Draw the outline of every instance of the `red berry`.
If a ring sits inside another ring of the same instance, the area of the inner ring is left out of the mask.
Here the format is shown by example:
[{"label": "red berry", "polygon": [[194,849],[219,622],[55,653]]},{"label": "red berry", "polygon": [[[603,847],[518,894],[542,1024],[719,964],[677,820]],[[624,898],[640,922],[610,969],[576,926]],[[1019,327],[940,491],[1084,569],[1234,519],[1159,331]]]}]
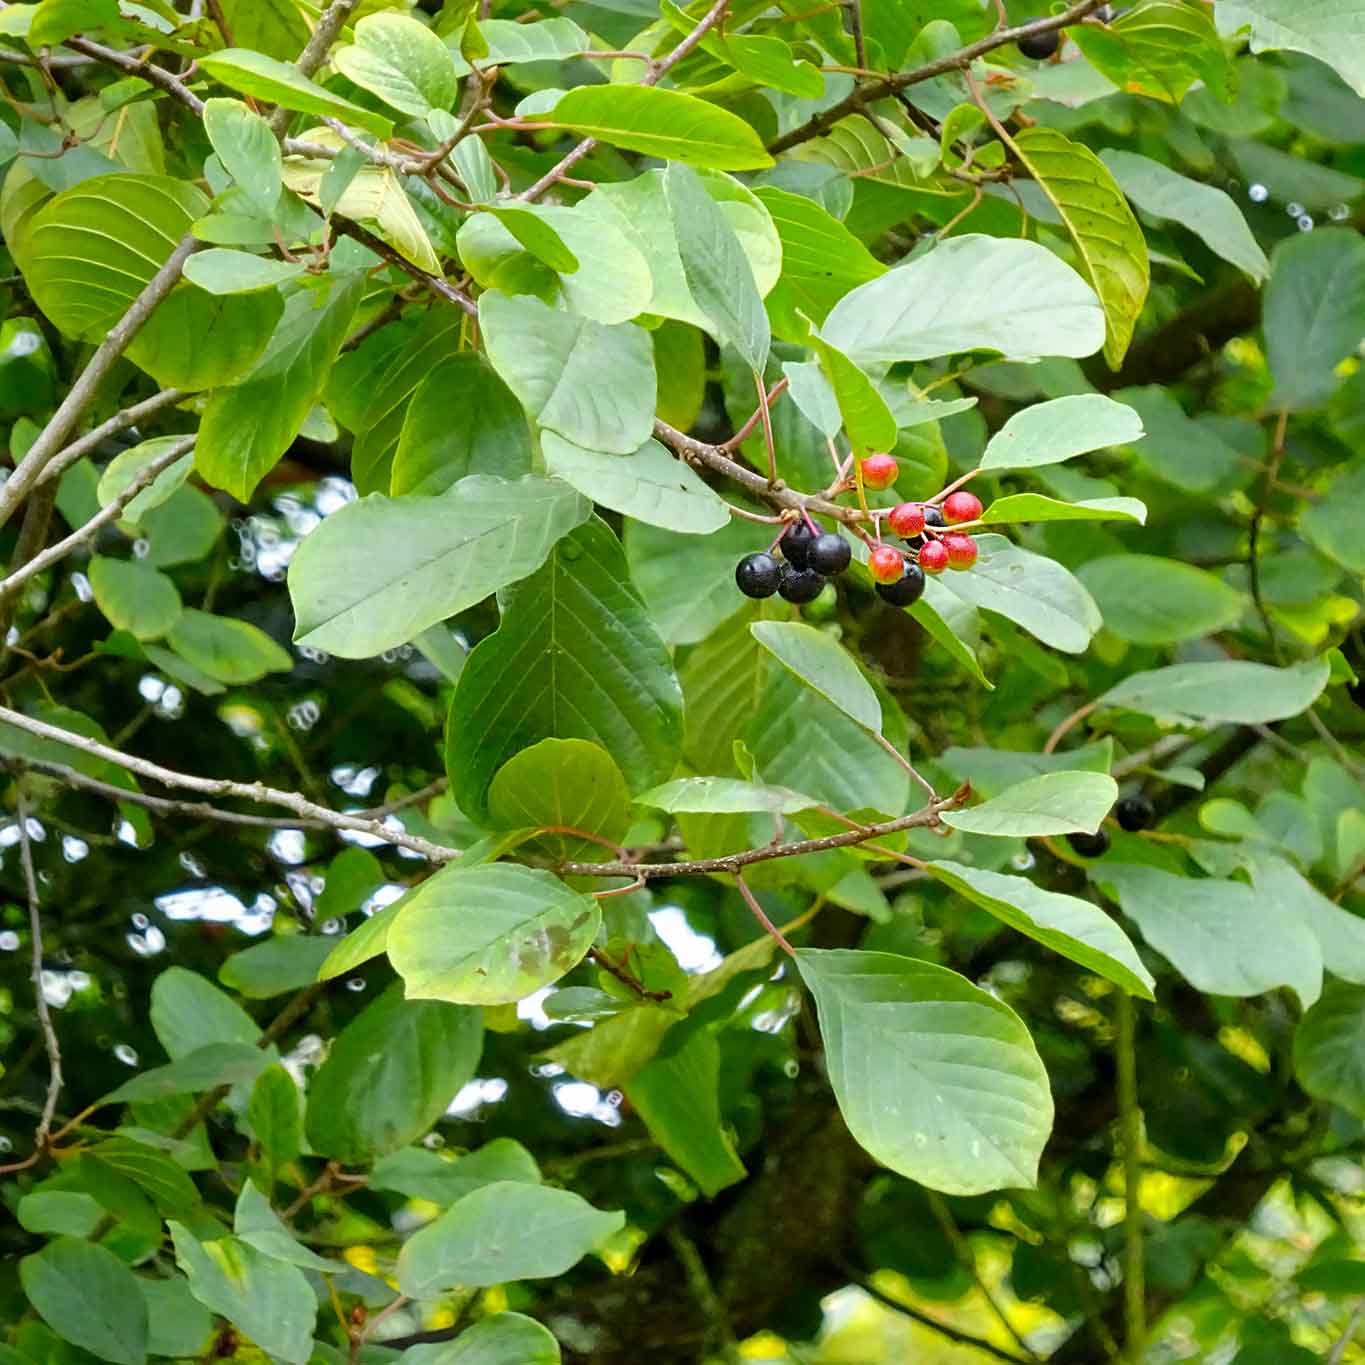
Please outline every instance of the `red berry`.
[{"label": "red berry", "polygon": [[976,562],[978,555],[977,544],[971,536],[961,532],[949,532],[942,537],[942,544],[946,552],[948,566],[955,570],[963,570],[971,568]]},{"label": "red berry", "polygon": [[908,537],[920,534],[925,526],[924,508],[919,504],[906,502],[896,505],[889,514],[888,522],[892,530],[901,537]]},{"label": "red berry", "polygon": [[903,575],[905,567],[904,558],[901,552],[893,547],[884,545],[874,548],[870,553],[868,563],[871,575],[877,582],[887,584],[897,582]]},{"label": "red berry", "polygon": [[943,510],[947,523],[953,524],[976,520],[982,515],[983,505],[977,496],[964,490],[950,494],[943,503]]},{"label": "red berry", "polygon": [[940,574],[949,564],[949,552],[942,540],[931,540],[921,547],[918,557],[918,564],[924,572],[930,574]]},{"label": "red berry", "polygon": [[890,454],[880,453],[871,455],[861,461],[860,466],[864,485],[868,488],[878,491],[886,489],[896,482],[899,472],[897,461]]}]

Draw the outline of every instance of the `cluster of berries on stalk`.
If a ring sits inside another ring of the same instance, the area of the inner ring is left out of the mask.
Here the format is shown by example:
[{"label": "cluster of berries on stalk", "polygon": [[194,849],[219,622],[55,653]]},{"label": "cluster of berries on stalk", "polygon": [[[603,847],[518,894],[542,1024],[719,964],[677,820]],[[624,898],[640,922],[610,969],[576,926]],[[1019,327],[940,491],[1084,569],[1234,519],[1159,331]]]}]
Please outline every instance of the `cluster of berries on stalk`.
[{"label": "cluster of berries on stalk", "polygon": [[[1156,811],[1152,801],[1142,794],[1121,798],[1113,809],[1112,814],[1123,831],[1135,833],[1150,827],[1156,819]],[[1067,840],[1074,852],[1084,858],[1097,858],[1103,856],[1110,848],[1109,834],[1102,828],[1093,834],[1081,832],[1068,835]]]},{"label": "cluster of berries on stalk", "polygon": [[[902,502],[884,515],[890,530],[908,544],[908,552],[882,541],[880,514],[875,519],[876,541],[869,540],[868,568],[880,597],[893,606],[909,607],[923,595],[926,575],[937,575],[946,569],[969,570],[979,557],[975,540],[963,531],[948,528],[977,521],[982,513],[982,503],[973,493],[956,489],[939,503]],[[777,593],[792,603],[810,602],[822,591],[828,576],[842,572],[852,560],[849,544],[835,532],[822,532],[806,513],[802,520],[792,523],[770,550],[746,555],[736,567],[736,582],[746,597],[765,598]],[[872,454],[860,463],[863,486],[879,491],[892,486],[899,473],[895,459],[887,454]],[[784,561],[780,562],[771,551],[780,550]]]}]

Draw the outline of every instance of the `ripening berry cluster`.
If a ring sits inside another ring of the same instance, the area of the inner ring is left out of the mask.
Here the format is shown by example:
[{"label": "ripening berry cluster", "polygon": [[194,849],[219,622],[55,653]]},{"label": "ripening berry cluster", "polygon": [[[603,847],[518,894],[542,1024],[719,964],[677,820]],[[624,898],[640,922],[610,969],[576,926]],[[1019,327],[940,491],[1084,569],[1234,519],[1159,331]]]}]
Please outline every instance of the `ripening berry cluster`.
[{"label": "ripening berry cluster", "polygon": [[[1151,826],[1157,817],[1153,802],[1144,795],[1140,794],[1119,799],[1111,813],[1125,832],[1138,832]],[[1093,834],[1080,832],[1067,835],[1067,841],[1075,853],[1086,858],[1098,858],[1107,853],[1110,847],[1109,834],[1102,828]]]},{"label": "ripening berry cluster", "polygon": [[[973,567],[979,552],[973,537],[949,527],[978,520],[983,507],[976,495],[960,490],[949,494],[941,504],[902,502],[890,510],[885,519],[892,532],[907,543],[904,550],[883,542],[879,534],[868,555],[868,568],[879,596],[894,607],[909,607],[922,596],[927,575],[937,575],[946,569],[963,570]],[[820,594],[829,576],[843,571],[852,560],[849,544],[835,532],[821,532],[808,517],[791,525],[773,548],[781,551],[782,562],[769,551],[746,555],[736,567],[736,583],[746,596],[763,599],[777,593],[792,603],[808,603]],[[862,463],[864,484],[878,489],[888,487],[896,478],[895,461],[889,456],[872,455]],[[882,469],[876,461],[889,461],[890,471]]]}]

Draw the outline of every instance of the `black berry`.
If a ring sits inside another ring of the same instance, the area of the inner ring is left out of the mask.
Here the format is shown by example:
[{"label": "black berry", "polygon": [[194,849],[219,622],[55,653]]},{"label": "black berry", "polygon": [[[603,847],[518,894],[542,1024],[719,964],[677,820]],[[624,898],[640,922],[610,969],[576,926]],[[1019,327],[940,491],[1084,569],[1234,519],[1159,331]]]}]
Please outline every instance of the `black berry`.
[{"label": "black berry", "polygon": [[1144,796],[1137,795],[1120,799],[1113,810],[1119,826],[1127,832],[1136,832],[1150,827],[1155,820],[1156,812],[1152,802]]},{"label": "black berry", "polygon": [[803,519],[791,524],[781,538],[780,547],[786,560],[793,568],[802,569],[807,567],[810,549],[817,539],[817,533]]},{"label": "black berry", "polygon": [[1024,56],[1040,61],[1050,57],[1057,52],[1060,45],[1060,30],[1053,29],[1042,33],[1026,35],[1018,40],[1018,48]]},{"label": "black berry", "polygon": [[876,584],[876,591],[883,600],[896,607],[907,607],[914,604],[922,596],[925,585],[925,575],[917,564],[907,563],[903,576],[896,582],[889,584]]},{"label": "black berry", "polygon": [[1079,855],[1086,858],[1097,858],[1102,856],[1110,849],[1110,839],[1105,831],[1101,830],[1094,834],[1082,833],[1074,833],[1067,836],[1067,840],[1072,849]]},{"label": "black berry", "polygon": [[851,548],[848,542],[835,532],[826,532],[814,540],[810,545],[807,556],[807,566],[825,575],[842,573],[851,563]]},{"label": "black berry", "polygon": [[765,552],[757,552],[744,557],[737,565],[735,572],[736,583],[743,594],[752,598],[764,598],[772,596],[779,588],[782,572],[781,567],[773,556]]},{"label": "black berry", "polygon": [[788,565],[783,569],[778,590],[781,596],[789,602],[800,604],[811,602],[820,594],[826,583],[825,577],[813,569],[802,568],[798,569]]},{"label": "black berry", "polygon": [[926,527],[942,528],[947,524],[942,510],[936,506],[926,505],[924,509]]}]

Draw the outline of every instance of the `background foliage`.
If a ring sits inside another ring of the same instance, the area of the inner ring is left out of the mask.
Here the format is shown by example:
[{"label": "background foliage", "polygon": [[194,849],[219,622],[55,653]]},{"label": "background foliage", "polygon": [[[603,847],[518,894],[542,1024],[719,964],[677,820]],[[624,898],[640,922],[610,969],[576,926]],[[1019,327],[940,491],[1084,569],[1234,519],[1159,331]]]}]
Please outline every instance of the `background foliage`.
[{"label": "background foliage", "polygon": [[[809,4],[345,0],[48,0],[0,5],[0,228],[6,249],[0,399],[13,467],[3,487],[0,977],[0,1365],[219,1359],[460,1365],[567,1361],[1353,1361],[1365,1297],[1365,792],[1362,610],[1365,398],[1365,5],[1284,0]],[[966,478],[982,502],[975,568],[939,577],[904,611],[874,592],[865,561],[893,504],[934,499]],[[805,606],[741,597],[733,568],[806,512],[845,536],[855,563]],[[892,451],[895,487],[865,488],[861,458]]]}]

